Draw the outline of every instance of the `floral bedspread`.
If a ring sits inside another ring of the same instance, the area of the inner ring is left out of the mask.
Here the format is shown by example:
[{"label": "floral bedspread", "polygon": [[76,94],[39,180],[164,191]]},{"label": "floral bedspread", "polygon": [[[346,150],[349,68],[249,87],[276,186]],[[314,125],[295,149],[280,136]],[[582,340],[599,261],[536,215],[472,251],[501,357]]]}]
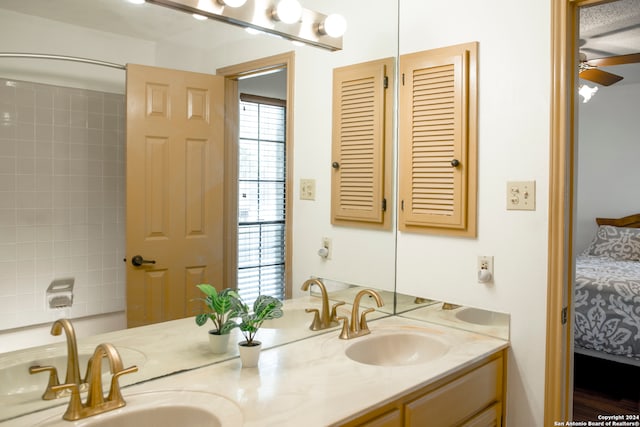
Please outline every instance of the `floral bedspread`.
[{"label": "floral bedspread", "polygon": [[640,361],[640,262],[616,260],[604,257],[582,255],[577,258],[574,294],[574,342],[577,347],[608,353],[612,355],[629,357]]}]

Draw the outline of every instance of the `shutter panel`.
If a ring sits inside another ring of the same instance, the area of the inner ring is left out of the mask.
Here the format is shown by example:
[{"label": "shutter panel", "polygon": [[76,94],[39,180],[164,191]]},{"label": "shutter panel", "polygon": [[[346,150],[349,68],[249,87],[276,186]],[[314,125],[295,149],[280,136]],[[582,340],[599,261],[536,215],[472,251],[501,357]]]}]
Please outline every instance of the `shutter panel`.
[{"label": "shutter panel", "polygon": [[385,163],[386,115],[388,114],[385,78],[393,63],[386,59],[334,69],[333,108],[332,162],[340,166],[332,168],[332,224],[368,223],[381,225],[384,221],[383,201],[385,198]]},{"label": "shutter panel", "polygon": [[[470,77],[476,72],[470,68],[475,65],[475,50],[471,59],[471,47],[475,48],[476,44],[468,44],[402,56],[400,60],[403,84],[400,90],[400,145],[399,149],[400,191],[400,229],[415,231],[415,227],[454,230],[465,235],[475,235],[475,135],[471,144],[469,139],[476,131],[470,132],[470,111],[474,114],[473,123],[475,128],[475,95],[470,89]],[[457,161],[457,167],[451,164]]]}]

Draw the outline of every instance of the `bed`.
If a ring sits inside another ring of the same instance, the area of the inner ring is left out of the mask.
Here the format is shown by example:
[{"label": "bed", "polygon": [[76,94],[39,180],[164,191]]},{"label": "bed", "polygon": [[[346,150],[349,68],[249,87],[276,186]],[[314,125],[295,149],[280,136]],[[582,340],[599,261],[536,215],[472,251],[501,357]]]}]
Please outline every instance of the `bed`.
[{"label": "bed", "polygon": [[616,219],[597,218],[598,230],[588,248],[576,258],[576,268],[574,292],[574,350],[579,353],[640,366],[640,213]]}]

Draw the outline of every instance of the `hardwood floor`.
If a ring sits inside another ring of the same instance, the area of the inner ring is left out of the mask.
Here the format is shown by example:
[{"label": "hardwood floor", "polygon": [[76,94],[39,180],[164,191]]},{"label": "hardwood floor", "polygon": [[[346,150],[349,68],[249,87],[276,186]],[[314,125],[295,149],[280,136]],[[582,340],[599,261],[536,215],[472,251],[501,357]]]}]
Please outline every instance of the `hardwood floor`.
[{"label": "hardwood floor", "polygon": [[640,367],[612,362],[607,360],[595,358],[578,354],[574,354],[574,421],[598,421],[598,415],[635,415],[640,414]]}]

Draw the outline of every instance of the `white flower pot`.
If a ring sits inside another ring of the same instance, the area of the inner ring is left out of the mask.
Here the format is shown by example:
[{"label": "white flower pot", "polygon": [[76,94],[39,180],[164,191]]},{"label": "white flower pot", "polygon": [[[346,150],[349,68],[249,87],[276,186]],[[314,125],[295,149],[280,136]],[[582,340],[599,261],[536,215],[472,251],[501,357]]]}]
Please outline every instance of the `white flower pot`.
[{"label": "white flower pot", "polygon": [[230,334],[225,334],[219,335],[211,332],[214,331],[209,331],[209,343],[212,353],[219,354],[227,353]]},{"label": "white flower pot", "polygon": [[245,341],[238,343],[239,352],[242,363],[243,368],[257,367],[259,359],[262,345],[261,346],[261,342],[253,340],[254,346],[247,346]]}]

